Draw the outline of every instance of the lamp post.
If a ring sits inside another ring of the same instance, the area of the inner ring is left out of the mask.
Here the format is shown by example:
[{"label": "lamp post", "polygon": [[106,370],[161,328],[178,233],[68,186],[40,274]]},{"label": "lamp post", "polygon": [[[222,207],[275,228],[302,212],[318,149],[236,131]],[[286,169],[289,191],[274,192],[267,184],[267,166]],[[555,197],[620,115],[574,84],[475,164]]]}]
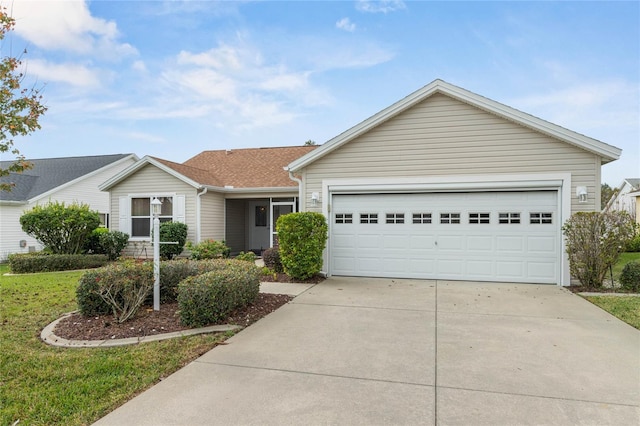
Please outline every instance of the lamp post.
[{"label": "lamp post", "polygon": [[155,312],[160,310],[160,262],[159,264],[160,253],[159,216],[161,212],[162,202],[155,196],[151,203],[153,218],[153,242],[154,264],[154,294],[153,299]]}]

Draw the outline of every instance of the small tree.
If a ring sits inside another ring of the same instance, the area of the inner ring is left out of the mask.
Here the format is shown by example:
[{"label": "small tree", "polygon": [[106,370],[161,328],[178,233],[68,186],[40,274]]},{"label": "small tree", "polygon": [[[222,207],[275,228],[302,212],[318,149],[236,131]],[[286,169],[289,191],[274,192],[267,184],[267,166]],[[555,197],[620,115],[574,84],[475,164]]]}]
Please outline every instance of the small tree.
[{"label": "small tree", "polygon": [[94,230],[100,225],[100,217],[98,212],[90,210],[89,205],[74,203],[68,206],[63,203],[55,202],[42,206],[38,205],[21,216],[20,221],[23,231],[42,243],[47,248],[57,254],[81,254],[84,244]]},{"label": "small tree", "polygon": [[[22,63],[21,59],[10,56],[0,58],[0,154],[9,151],[17,157],[7,168],[0,167],[0,178],[8,175],[13,172],[19,173],[32,167],[14,146],[14,137],[19,136],[25,136],[41,127],[38,122],[41,115],[43,115],[47,108],[41,104],[42,97],[36,88],[24,89],[20,87],[24,77],[20,69]],[[7,14],[5,8],[0,8],[0,41],[4,39],[7,33],[13,30],[16,21]],[[0,182],[0,191],[10,191],[14,185],[10,182]]]},{"label": "small tree", "polygon": [[296,279],[307,279],[318,273],[321,269],[323,263],[322,254],[326,244],[328,228],[327,222],[322,214],[311,212],[303,212],[284,215],[278,218],[277,227],[280,257],[285,273]]},{"label": "small tree", "polygon": [[564,225],[562,229],[566,240],[566,248],[569,259],[571,275],[578,280],[585,286],[591,288],[601,287],[609,268],[615,263],[627,244],[635,234],[635,224],[629,213],[616,211],[603,213],[595,212],[579,212],[573,215]]},{"label": "small tree", "polygon": [[170,260],[174,257],[181,254],[184,249],[188,232],[188,228],[186,224],[178,222],[162,222],[159,230],[160,238],[160,242],[165,242],[178,243],[176,244],[160,244],[160,254],[162,258]]}]

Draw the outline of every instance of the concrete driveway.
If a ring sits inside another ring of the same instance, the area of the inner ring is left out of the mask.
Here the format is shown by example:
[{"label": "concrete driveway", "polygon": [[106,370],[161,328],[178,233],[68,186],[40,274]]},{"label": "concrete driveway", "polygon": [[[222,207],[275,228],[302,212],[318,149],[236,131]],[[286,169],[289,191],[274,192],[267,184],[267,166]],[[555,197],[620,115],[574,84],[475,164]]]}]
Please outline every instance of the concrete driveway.
[{"label": "concrete driveway", "polygon": [[271,424],[275,425],[356,424],[498,425],[541,424],[640,425],[640,332],[569,292],[555,286],[512,284],[349,278],[331,278],[296,297],[293,301],[237,335],[99,421],[99,425],[200,425]]}]

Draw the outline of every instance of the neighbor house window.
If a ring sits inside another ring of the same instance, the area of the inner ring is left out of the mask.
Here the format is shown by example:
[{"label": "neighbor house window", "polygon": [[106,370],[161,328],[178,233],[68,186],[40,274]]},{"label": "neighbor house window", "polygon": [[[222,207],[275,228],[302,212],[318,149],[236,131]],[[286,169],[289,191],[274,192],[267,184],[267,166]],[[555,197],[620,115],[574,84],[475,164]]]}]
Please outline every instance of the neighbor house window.
[{"label": "neighbor house window", "polygon": [[413,223],[416,224],[428,224],[432,223],[432,214],[430,213],[413,213],[412,218]]},{"label": "neighbor house window", "polygon": [[386,223],[389,224],[403,224],[404,222],[404,214],[402,213],[387,213],[386,216]]},{"label": "neighbor house window", "polygon": [[100,227],[107,228],[109,228],[109,214],[107,213],[99,213],[100,219]]},{"label": "neighbor house window", "polygon": [[378,222],[378,214],[376,213],[362,213],[364,214],[360,214],[360,223],[363,224],[377,224]]},{"label": "neighbor house window", "polygon": [[335,223],[338,224],[351,224],[353,220],[353,215],[350,213],[337,213],[335,217]]},{"label": "neighbor house window", "polygon": [[[154,197],[137,197],[131,199],[131,237],[151,237],[152,222],[153,218],[151,212],[151,202]],[[168,222],[173,220],[173,201],[172,197],[157,197],[162,203],[161,213],[159,217],[160,222]]]},{"label": "neighbor house window", "polygon": [[460,213],[441,213],[440,216],[440,223],[443,224],[460,224]]},{"label": "neighbor house window", "polygon": [[469,213],[469,223],[472,224],[489,224],[490,222],[490,213]]},{"label": "neighbor house window", "polygon": [[530,213],[530,224],[552,224],[552,213],[542,212],[536,212],[534,213]]}]

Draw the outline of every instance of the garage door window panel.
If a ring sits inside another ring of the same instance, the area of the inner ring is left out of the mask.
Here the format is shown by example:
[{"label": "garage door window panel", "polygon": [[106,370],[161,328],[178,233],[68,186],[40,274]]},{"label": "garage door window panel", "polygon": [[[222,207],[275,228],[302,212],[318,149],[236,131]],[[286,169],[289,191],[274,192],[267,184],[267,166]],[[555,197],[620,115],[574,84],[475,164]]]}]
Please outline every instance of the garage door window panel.
[{"label": "garage door window panel", "polygon": [[443,224],[460,224],[460,213],[441,213],[440,216],[440,223]]},{"label": "garage door window panel", "polygon": [[469,223],[472,224],[489,224],[490,222],[490,213],[469,213]]},{"label": "garage door window panel", "polygon": [[389,224],[404,224],[404,214],[402,213],[387,213],[386,216],[386,223]]},{"label": "garage door window panel", "polygon": [[352,224],[353,222],[353,214],[349,213],[347,213],[341,214],[340,212],[340,214],[336,214],[335,219],[335,223],[338,224]]},{"label": "garage door window panel", "polygon": [[504,213],[499,213],[499,224],[520,224],[520,213],[512,212],[508,212]]},{"label": "garage door window panel", "polygon": [[413,213],[412,218],[413,225],[414,224],[431,224],[432,222],[432,214],[430,213]]},{"label": "garage door window panel", "polygon": [[377,224],[378,222],[378,214],[376,213],[364,213],[360,214],[360,223],[363,224]]},{"label": "garage door window panel", "polygon": [[530,215],[530,224],[552,224],[552,213],[548,212],[531,212]]}]

